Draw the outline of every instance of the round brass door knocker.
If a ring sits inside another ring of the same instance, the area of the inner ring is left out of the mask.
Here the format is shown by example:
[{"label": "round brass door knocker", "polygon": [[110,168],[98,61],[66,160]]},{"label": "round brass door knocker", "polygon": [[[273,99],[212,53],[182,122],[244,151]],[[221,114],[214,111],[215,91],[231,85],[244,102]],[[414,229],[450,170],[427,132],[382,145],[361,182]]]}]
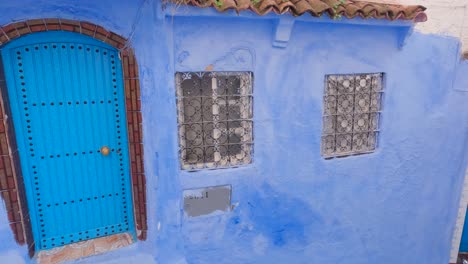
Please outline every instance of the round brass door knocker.
[{"label": "round brass door knocker", "polygon": [[100,150],[100,151],[103,156],[108,156],[110,153],[110,151],[109,147],[105,146],[103,146]]}]

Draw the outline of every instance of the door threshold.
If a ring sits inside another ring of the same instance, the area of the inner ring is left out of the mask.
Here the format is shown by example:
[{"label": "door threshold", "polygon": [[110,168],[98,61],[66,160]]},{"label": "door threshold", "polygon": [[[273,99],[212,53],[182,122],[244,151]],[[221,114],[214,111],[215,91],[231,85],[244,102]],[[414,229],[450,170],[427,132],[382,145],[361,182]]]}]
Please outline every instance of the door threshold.
[{"label": "door threshold", "polygon": [[109,236],[92,239],[63,246],[47,250],[42,250],[37,253],[37,263],[42,264],[56,264],[89,256],[101,254],[116,249],[128,246],[134,242],[132,236],[128,233],[122,233]]}]

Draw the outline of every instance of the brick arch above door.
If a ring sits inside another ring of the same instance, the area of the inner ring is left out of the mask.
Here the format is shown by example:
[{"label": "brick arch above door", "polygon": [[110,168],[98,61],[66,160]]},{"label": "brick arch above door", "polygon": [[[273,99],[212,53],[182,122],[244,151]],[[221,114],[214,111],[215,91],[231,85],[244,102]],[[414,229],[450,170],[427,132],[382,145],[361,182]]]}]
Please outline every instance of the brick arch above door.
[{"label": "brick arch above door", "polygon": [[[134,212],[138,239],[145,240],[147,233],[146,200],[146,182],[143,163],[142,127],[140,91],[138,72],[138,67],[134,53],[127,39],[102,27],[89,22],[64,19],[47,18],[45,19],[36,19],[16,22],[0,27],[0,48],[7,43],[22,36],[38,32],[51,31],[69,31],[89,36],[108,44],[119,50],[122,63],[128,133],[130,162],[133,194]],[[34,253],[34,243],[30,225],[23,180],[12,121],[8,99],[5,92],[6,84],[2,66],[0,62],[0,89],[1,93],[0,110],[0,193],[4,201],[8,216],[8,220],[16,240],[21,245],[27,243],[31,257]]]}]

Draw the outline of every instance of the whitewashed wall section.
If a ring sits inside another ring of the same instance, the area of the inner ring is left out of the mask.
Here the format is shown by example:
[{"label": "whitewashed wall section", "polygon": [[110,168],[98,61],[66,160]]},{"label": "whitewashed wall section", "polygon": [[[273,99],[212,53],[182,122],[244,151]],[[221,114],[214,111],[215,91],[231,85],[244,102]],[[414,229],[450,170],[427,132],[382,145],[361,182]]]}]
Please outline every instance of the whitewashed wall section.
[{"label": "whitewashed wall section", "polygon": [[460,39],[462,43],[462,52],[468,56],[468,0],[370,0],[370,2],[388,3],[410,5],[416,5],[418,4],[427,7],[428,22],[426,22],[417,24],[416,29],[417,30],[424,33],[429,33],[446,35],[455,37]]}]

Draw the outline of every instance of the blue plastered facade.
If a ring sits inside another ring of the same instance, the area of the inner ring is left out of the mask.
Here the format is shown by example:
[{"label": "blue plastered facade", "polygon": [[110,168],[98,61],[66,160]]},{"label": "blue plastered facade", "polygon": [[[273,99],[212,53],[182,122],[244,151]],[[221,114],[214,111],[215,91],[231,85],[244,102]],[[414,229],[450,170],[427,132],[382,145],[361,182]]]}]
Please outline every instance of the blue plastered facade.
[{"label": "blue plastered facade", "polygon": [[[148,239],[124,249],[85,259],[80,263],[100,263],[133,255],[155,260],[161,263],[447,263],[466,163],[466,137],[468,130],[467,81],[468,63],[461,62],[458,39],[415,32],[407,37],[411,24],[401,22],[373,21],[303,17],[295,19],[289,35],[277,31],[282,16],[272,15],[261,17],[252,14],[218,13],[213,10],[169,5],[164,8],[159,1],[57,1],[53,3],[23,0],[14,2],[0,2],[0,10],[4,11],[0,24],[7,24],[14,20],[50,17],[86,20],[105,27],[131,39],[140,70],[148,212]],[[237,168],[188,172],[180,169],[174,73],[180,71],[203,71],[208,68],[217,71],[251,71],[254,75],[254,146],[253,163]],[[320,155],[325,74],[369,73],[385,72],[383,107],[377,151],[370,154],[327,160]],[[231,184],[233,209],[227,213],[191,218],[183,217],[182,189]],[[6,220],[6,213],[0,209],[0,259],[4,258],[12,263],[30,263],[26,248],[16,245]],[[278,36],[287,42],[286,47],[275,47]]]}]

